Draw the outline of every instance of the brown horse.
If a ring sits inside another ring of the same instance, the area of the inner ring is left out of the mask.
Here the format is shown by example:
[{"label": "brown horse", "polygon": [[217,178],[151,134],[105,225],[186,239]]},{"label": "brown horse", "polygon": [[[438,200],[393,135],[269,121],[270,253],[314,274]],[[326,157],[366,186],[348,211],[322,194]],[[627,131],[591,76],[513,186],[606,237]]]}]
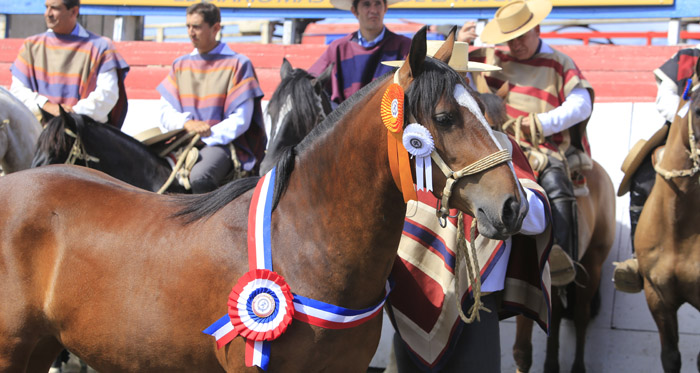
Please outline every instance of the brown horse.
[{"label": "brown horse", "polygon": [[[564,306],[558,292],[565,289],[552,288],[552,317],[547,345],[544,372],[559,372],[559,330],[561,319],[567,310],[572,313],[576,334],[576,349],[572,372],[585,372],[585,344],[587,327],[592,316],[592,312],[598,312],[592,304],[598,296],[602,266],[608,255],[615,239],[615,194],[612,181],[600,164],[594,161],[593,168],[582,172],[586,178],[589,194],[577,197],[579,248],[585,248],[579,255],[579,262],[585,271],[578,270],[576,283],[570,284],[566,289],[568,305]],[[516,319],[516,338],[513,348],[513,356],[519,371],[528,372],[532,363],[532,346],[531,341],[533,321],[520,315]]]},{"label": "brown horse", "polygon": [[[681,356],[678,348],[679,338],[677,311],[686,301],[700,311],[700,231],[697,224],[700,218],[700,187],[697,176],[699,169],[697,135],[700,131],[700,90],[694,90],[688,101],[682,100],[678,114],[671,125],[662,158],[655,167],[657,174],[655,183],[642,211],[634,239],[634,244],[639,264],[639,270],[644,282],[644,291],[649,309],[658,328],[661,347],[661,362],[665,372],[681,372]],[[700,65],[696,65],[696,77],[700,75]],[[700,353],[697,367],[700,372]]]},{"label": "brown horse", "polygon": [[[573,315],[576,331],[576,351],[572,372],[585,372],[584,354],[586,331],[591,315],[591,305],[598,293],[602,266],[613,244],[615,235],[615,201],[613,185],[608,175],[599,163],[594,161],[592,169],[583,171],[589,190],[589,195],[577,197],[578,217],[579,247],[584,249],[579,255],[579,261],[585,271],[576,278],[581,287],[572,284],[566,289],[553,288],[551,320],[546,355],[545,372],[558,372],[559,328],[561,319],[568,309]],[[519,372],[528,372],[532,364],[532,336],[533,320],[519,314],[516,318],[517,328],[513,354]],[[486,105],[489,118],[493,118],[491,124],[498,129],[504,122],[505,107],[498,97],[503,98],[507,93],[503,85],[496,94],[482,93],[482,100]],[[568,308],[562,304],[561,296],[566,296],[568,291]]]},{"label": "brown horse", "polygon": [[[99,371],[179,371],[228,372],[259,371],[244,362],[246,340],[238,337],[217,351],[215,340],[201,331],[228,312],[227,300],[233,286],[249,269],[246,245],[248,214],[256,178],[241,179],[205,195],[159,195],[136,188],[87,168],[60,165],[41,167],[1,178],[0,245],[0,308],[0,372],[46,372],[58,352],[65,347]],[[405,92],[405,121],[419,122],[433,135],[435,152],[457,176],[446,177],[434,166],[435,196],[449,195],[448,184],[454,187],[446,204],[477,217],[480,234],[500,239],[519,231],[527,207],[508,158],[459,179],[474,163],[504,153],[484,121],[477,118],[475,98],[454,93],[464,91],[462,78],[448,66],[454,33],[434,60],[426,57],[425,27],[415,35],[406,64],[396,72],[373,82],[344,103],[277,163],[271,230],[273,269],[285,278],[295,294],[351,309],[366,309],[382,300],[386,282],[395,258],[404,223],[406,204],[389,167],[388,132],[379,113],[384,92],[395,79]],[[349,329],[325,329],[294,319],[284,334],[271,342],[269,372],[365,371],[379,342],[382,318],[377,317]]]}]

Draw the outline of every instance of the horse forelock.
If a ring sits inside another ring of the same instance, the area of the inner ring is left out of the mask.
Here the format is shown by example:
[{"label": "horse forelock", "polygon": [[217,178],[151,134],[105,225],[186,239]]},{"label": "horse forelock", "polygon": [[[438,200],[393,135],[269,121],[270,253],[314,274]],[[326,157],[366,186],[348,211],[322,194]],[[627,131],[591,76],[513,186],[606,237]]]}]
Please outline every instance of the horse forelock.
[{"label": "horse forelock", "polygon": [[60,163],[64,162],[67,157],[74,140],[66,131],[65,117],[57,116],[48,121],[38,138],[36,152],[32,163],[32,167],[36,167],[51,164]]}]

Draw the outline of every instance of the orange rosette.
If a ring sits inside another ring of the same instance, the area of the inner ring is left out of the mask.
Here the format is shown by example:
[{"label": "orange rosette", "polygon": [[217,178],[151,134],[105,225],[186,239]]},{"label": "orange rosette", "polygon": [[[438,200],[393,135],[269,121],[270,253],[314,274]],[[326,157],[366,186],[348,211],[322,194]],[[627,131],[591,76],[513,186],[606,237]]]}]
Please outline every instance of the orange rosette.
[{"label": "orange rosette", "polygon": [[381,113],[382,121],[390,133],[398,133],[402,129],[404,120],[403,109],[404,111],[404,92],[402,88],[399,84],[393,83],[386,90],[382,98],[381,107]]}]

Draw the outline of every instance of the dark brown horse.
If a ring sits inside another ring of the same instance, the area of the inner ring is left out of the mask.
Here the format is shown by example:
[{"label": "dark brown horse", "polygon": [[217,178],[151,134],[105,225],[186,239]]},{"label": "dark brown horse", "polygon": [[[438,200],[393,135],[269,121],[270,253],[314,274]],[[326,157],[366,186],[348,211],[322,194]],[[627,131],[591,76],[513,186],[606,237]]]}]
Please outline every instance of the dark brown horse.
[{"label": "dark brown horse", "polygon": [[[579,260],[585,271],[576,278],[581,287],[571,284],[564,293],[562,289],[552,288],[552,308],[550,328],[550,334],[547,340],[545,372],[559,372],[558,354],[559,350],[559,330],[560,322],[564,314],[573,314],[576,331],[576,350],[572,372],[585,372],[584,355],[586,330],[591,317],[592,305],[599,289],[602,266],[613,244],[615,235],[615,202],[613,185],[608,175],[599,163],[594,161],[592,169],[583,171],[590,193],[586,196],[577,197],[578,217],[579,247],[584,249],[580,254]],[[516,318],[517,328],[513,354],[519,372],[528,372],[532,364],[532,336],[533,320],[519,314]],[[485,104],[487,116],[494,127],[498,128],[504,123],[505,107],[498,97],[503,98],[508,94],[506,83],[495,94],[481,93],[482,100]],[[569,297],[568,307],[563,306],[560,295]]]},{"label": "dark brown horse", "polygon": [[[634,239],[634,244],[639,264],[639,270],[644,282],[644,291],[649,309],[658,328],[661,347],[661,362],[665,372],[681,372],[681,358],[678,346],[679,341],[678,308],[687,302],[700,311],[700,230],[697,225],[700,220],[700,186],[697,174],[700,168],[697,138],[700,131],[700,90],[695,89],[688,101],[682,100],[679,111],[671,125],[662,158],[655,167],[657,174],[655,183],[642,211]],[[700,74],[700,66],[696,65],[696,79]],[[700,353],[696,362],[700,371]]]},{"label": "dark brown horse", "polygon": [[[228,312],[227,300],[233,285],[249,270],[246,245],[248,211],[257,178],[240,179],[205,195],[156,195],[87,168],[60,165],[41,167],[0,178],[0,284],[0,372],[46,372],[58,352],[65,346],[98,371],[177,371],[230,372],[259,371],[244,364],[245,340],[238,337],[220,349],[202,330]],[[425,27],[415,35],[406,64],[395,73],[376,80],[344,103],[277,163],[271,228],[273,269],[285,278],[294,293],[350,309],[364,309],[380,302],[396,254],[407,210],[403,196],[392,175],[387,144],[388,132],[379,114],[383,95],[395,78],[405,91],[405,119],[422,123],[433,136],[437,154],[452,170],[463,170],[478,161],[503,153],[484,122],[476,118],[474,97],[454,94],[463,91],[461,77],[448,67],[454,34],[434,59],[426,58]],[[271,342],[270,372],[365,371],[378,344],[382,320],[376,317],[361,325],[343,330],[323,329],[295,319],[283,335]],[[501,239],[519,230],[527,206],[508,160],[455,181],[434,170],[435,196],[442,197],[444,185],[454,185],[448,205],[477,217],[480,234]]]}]

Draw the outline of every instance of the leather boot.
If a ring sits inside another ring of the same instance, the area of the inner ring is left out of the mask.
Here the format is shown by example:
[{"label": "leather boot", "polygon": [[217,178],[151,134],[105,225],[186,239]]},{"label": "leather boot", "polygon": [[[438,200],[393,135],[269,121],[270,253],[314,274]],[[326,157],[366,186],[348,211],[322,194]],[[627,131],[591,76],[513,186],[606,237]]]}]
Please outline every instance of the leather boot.
[{"label": "leather boot", "polygon": [[547,193],[550,200],[550,205],[552,212],[552,228],[554,244],[550,253],[550,266],[551,282],[553,286],[564,286],[575,280],[576,272],[574,261],[578,260],[578,244],[576,210],[576,201],[566,165],[560,160],[550,156],[548,167],[541,173],[540,183]]},{"label": "leather boot", "polygon": [[550,253],[550,264],[551,282],[553,286],[565,286],[572,282],[576,276],[574,261],[578,259],[578,239],[577,235],[576,200],[553,200],[551,204],[553,219],[553,228],[554,244]]},{"label": "leather boot", "polygon": [[630,234],[633,257],[622,262],[614,262],[615,268],[613,274],[613,280],[615,288],[619,291],[630,293],[639,293],[643,288],[643,279],[639,271],[638,261],[634,255],[634,238],[638,222],[644,205],[650,193],[655,181],[655,173],[650,157],[647,157],[639,167],[630,181],[630,205],[629,209],[630,219]]}]

